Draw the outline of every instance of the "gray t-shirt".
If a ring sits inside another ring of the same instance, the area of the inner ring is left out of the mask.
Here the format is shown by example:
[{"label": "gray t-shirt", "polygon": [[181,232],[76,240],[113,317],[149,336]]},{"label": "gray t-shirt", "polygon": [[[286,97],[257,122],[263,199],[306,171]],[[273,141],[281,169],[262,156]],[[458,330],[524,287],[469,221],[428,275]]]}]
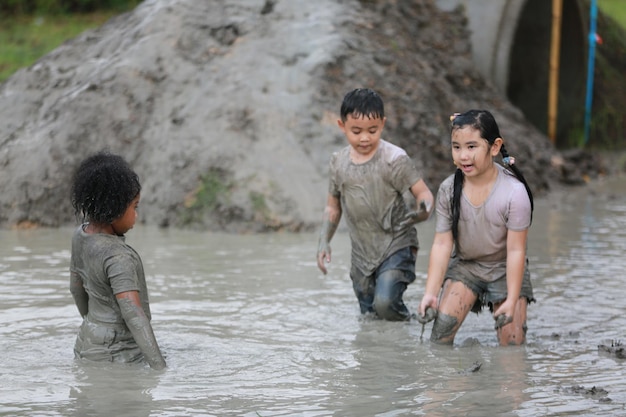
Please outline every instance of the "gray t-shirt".
[{"label": "gray t-shirt", "polygon": [[79,275],[85,289],[89,296],[88,312],[87,319],[95,323],[125,325],[117,300],[115,295],[127,291],[138,291],[143,309],[147,317],[151,319],[147,287],[142,262],[140,256],[132,247],[125,243],[124,237],[105,234],[88,234],[83,231],[83,224],[76,229],[72,239],[72,248],[70,264],[70,271]]},{"label": "gray t-shirt", "polygon": [[405,200],[415,199],[408,190],[422,178],[420,174],[409,157],[403,149],[382,139],[374,156],[367,162],[360,164],[353,163],[350,159],[350,146],[346,147],[332,155],[330,162],[330,178],[329,193],[340,199],[343,214],[350,232],[352,251],[352,266],[357,268],[365,275],[370,275],[390,255],[400,249],[410,246],[418,247],[417,234],[414,226],[399,227],[398,225],[409,211]]},{"label": "gray t-shirt", "polygon": [[[531,209],[530,200],[524,185],[509,171],[497,163],[498,175],[490,194],[481,206],[473,206],[463,192],[461,200],[460,218],[458,228],[459,247],[455,249],[455,256],[462,261],[471,263],[472,272],[481,277],[486,281],[493,281],[505,275],[507,251],[506,243],[508,230],[521,231],[528,229],[531,223]],[[454,180],[454,174],[443,181],[439,188],[436,206],[437,217],[436,224],[436,233],[442,233],[450,231],[452,218],[450,206]]]}]

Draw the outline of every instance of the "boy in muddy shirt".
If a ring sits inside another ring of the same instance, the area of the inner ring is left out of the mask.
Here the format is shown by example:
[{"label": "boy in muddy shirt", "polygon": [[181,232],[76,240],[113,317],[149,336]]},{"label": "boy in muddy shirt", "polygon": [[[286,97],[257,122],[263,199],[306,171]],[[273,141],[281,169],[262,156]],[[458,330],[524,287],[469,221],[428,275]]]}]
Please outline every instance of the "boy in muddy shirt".
[{"label": "boy in muddy shirt", "polygon": [[418,246],[417,234],[414,225],[429,218],[433,203],[434,197],[405,151],[381,138],[385,120],[383,101],[375,91],[362,88],[349,92],[342,102],[338,124],[350,145],[331,155],[329,181],[329,192],[323,218],[317,254],[317,264],[322,273],[327,274],[325,262],[331,262],[330,242],[344,213],[351,239],[351,269],[350,276],[362,314],[371,313],[382,319],[400,321],[410,319],[410,314],[402,299],[407,286],[415,280],[415,264]]}]

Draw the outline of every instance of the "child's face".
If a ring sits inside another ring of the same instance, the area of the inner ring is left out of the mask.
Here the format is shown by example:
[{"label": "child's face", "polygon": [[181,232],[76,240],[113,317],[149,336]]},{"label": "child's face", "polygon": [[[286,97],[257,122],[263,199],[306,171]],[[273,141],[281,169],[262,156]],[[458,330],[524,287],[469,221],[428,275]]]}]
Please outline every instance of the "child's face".
[{"label": "child's face", "polygon": [[114,220],[111,224],[113,228],[114,233],[120,236],[125,234],[128,230],[132,229],[136,221],[137,217],[137,210],[140,198],[139,194],[135,199],[133,199],[122,216]]},{"label": "child's face", "polygon": [[501,137],[495,140],[494,144],[490,145],[488,141],[480,136],[480,131],[471,127],[468,126],[453,130],[451,137],[452,155],[454,163],[466,176],[471,177],[478,176],[483,173],[493,165],[493,158],[499,153],[502,142]]},{"label": "child's face", "polygon": [[354,117],[350,113],[344,122],[340,119],[337,121],[340,128],[344,133],[350,145],[357,154],[364,158],[369,158],[376,152],[383,130],[386,118],[371,118],[367,116]]}]

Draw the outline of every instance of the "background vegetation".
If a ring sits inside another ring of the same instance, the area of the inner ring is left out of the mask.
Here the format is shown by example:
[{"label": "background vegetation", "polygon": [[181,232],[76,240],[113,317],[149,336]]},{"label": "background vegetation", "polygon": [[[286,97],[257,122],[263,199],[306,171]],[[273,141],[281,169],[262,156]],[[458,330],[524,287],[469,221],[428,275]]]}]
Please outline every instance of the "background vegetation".
[{"label": "background vegetation", "polygon": [[40,58],[60,45],[67,40],[73,38],[88,29],[98,27],[112,17],[136,7],[142,0],[0,0],[0,82],[4,81],[20,68],[30,66]]},{"label": "background vegetation", "polygon": [[[88,29],[98,27],[115,15],[128,11],[140,4],[143,0],[0,0],[0,84],[20,68],[29,66],[67,40],[73,38]],[[626,28],[626,0],[597,0],[601,13],[598,24],[598,32],[604,41],[604,46],[598,47],[596,67],[596,84],[594,89],[593,120],[591,136],[593,140],[587,145],[604,149],[621,148],[626,140],[622,132],[626,130],[623,111],[626,92],[621,92],[624,88],[624,74],[626,70],[626,52],[623,39]],[[572,137],[582,137],[582,131]]]},{"label": "background vegetation", "polygon": [[598,0],[598,5],[602,12],[609,16],[610,16],[624,28],[626,29],[626,1],[622,0]]},{"label": "background vegetation", "polygon": [[141,0],[2,0],[0,3],[0,14],[5,15],[32,14],[52,14],[75,13],[82,13],[91,12],[99,10],[113,10],[122,11],[135,6],[141,2]]},{"label": "background vegetation", "polygon": [[626,114],[623,110],[626,106],[626,0],[597,0],[600,11],[597,24],[597,33],[602,39],[602,43],[597,45],[595,66],[591,125],[588,142],[584,147],[600,150],[626,150]]}]

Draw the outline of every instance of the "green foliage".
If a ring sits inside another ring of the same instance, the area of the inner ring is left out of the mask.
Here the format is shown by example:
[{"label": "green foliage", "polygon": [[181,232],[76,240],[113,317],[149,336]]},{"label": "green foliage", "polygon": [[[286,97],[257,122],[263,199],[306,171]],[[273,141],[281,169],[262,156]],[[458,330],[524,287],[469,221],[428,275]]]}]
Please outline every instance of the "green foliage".
[{"label": "green foliage", "polygon": [[[626,117],[623,110],[626,106],[626,78],[623,73],[626,66],[626,31],[623,26],[615,24],[617,15],[617,8],[612,15],[608,16],[604,13],[598,15],[598,32],[603,39],[603,43],[596,46],[596,57],[594,79],[594,89],[589,140],[587,147],[597,149],[624,149],[626,145]],[[626,1],[620,1],[622,11],[626,12]]]},{"label": "green foliage", "polygon": [[223,175],[218,171],[211,171],[201,177],[200,184],[196,190],[194,198],[189,205],[189,208],[206,210],[211,211],[218,207],[219,203],[228,196],[230,185],[224,182]]},{"label": "green foliage", "polygon": [[214,213],[222,207],[230,203],[231,191],[234,185],[228,178],[228,174],[222,170],[218,169],[211,169],[200,178],[198,185],[185,199],[184,204],[184,209],[180,214],[180,220],[182,225],[188,225],[198,223],[203,223],[203,219]]},{"label": "green foliage", "polygon": [[0,15],[4,16],[11,15],[34,14],[46,14],[83,13],[106,10],[119,11],[127,10],[136,6],[142,1],[140,0],[3,0],[0,4]]},{"label": "green foliage", "polygon": [[[626,66],[626,0],[598,0],[599,11],[597,23],[597,32],[603,41],[596,46],[593,93],[591,112],[591,121],[589,136],[585,139],[584,125],[585,109],[581,107],[580,113],[575,115],[568,133],[567,137],[559,139],[558,148],[582,147],[598,150],[622,150],[626,148],[626,117],[623,110],[626,106],[626,78],[623,73]],[[589,7],[589,0],[584,3]]]},{"label": "green foliage", "polygon": [[30,66],[40,58],[66,41],[78,35],[88,29],[98,27],[115,15],[130,10],[140,4],[143,0],[0,0],[0,82],[4,81],[20,68]]},{"label": "green foliage", "polygon": [[626,28],[626,1],[622,0],[598,0],[598,6],[602,12],[609,16],[618,23],[624,28]]},{"label": "green foliage", "polygon": [[261,214],[266,217],[269,211],[267,204],[265,200],[265,196],[261,193],[253,191],[250,191],[249,196],[253,210],[257,213]]},{"label": "green foliage", "polygon": [[0,18],[0,82],[5,80],[20,68],[30,66],[44,55],[51,51],[67,40],[76,36],[88,29],[99,26],[117,13],[111,12],[100,12],[87,14],[47,16],[23,15]]}]

